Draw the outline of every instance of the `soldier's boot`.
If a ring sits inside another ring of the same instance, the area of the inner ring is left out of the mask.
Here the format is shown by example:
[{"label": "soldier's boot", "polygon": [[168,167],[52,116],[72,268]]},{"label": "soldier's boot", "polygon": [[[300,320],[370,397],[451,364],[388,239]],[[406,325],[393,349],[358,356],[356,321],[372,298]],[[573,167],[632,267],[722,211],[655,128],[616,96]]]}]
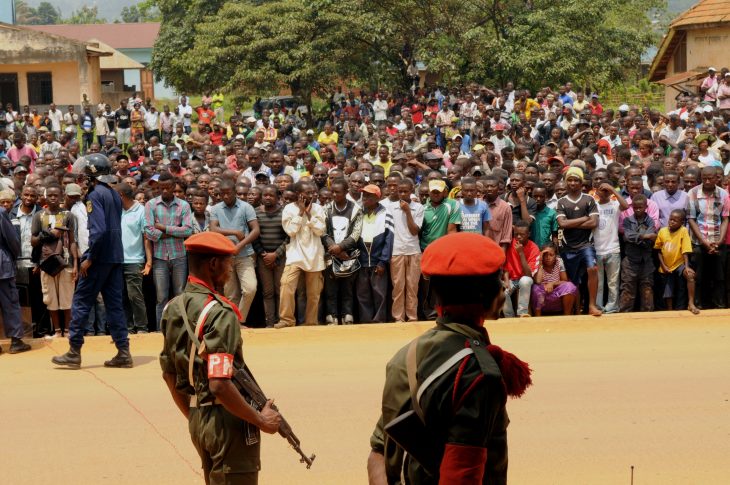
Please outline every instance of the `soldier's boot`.
[{"label": "soldier's boot", "polygon": [[81,362],[80,348],[76,348],[70,347],[68,352],[60,356],[53,357],[52,360],[53,363],[60,366],[65,366],[76,369],[80,368]]},{"label": "soldier's boot", "polygon": [[117,355],[110,360],[104,362],[104,367],[119,368],[133,368],[133,360],[128,348],[123,349],[119,349]]},{"label": "soldier's boot", "polygon": [[11,343],[9,351],[10,354],[13,354],[25,352],[31,350],[31,346],[23,341],[22,339],[13,337]]}]

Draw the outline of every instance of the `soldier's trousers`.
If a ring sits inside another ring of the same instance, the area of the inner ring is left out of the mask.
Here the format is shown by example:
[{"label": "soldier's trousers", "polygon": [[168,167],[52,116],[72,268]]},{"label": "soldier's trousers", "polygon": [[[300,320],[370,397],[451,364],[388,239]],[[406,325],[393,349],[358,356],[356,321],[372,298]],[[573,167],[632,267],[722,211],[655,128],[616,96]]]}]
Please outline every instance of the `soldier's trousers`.
[{"label": "soldier's trousers", "polygon": [[[260,433],[257,428],[248,424],[227,412],[221,405],[214,405],[190,409],[189,422],[189,429],[192,441],[201,459],[206,485],[257,485],[260,466]],[[255,438],[255,443],[248,444],[247,439]]]},{"label": "soldier's trousers", "polygon": [[641,263],[630,262],[628,258],[624,258],[621,267],[621,280],[619,310],[621,312],[629,312],[634,311],[637,289],[639,290],[641,304],[640,311],[653,311],[654,306],[653,301],[653,284],[654,266],[650,258]]}]

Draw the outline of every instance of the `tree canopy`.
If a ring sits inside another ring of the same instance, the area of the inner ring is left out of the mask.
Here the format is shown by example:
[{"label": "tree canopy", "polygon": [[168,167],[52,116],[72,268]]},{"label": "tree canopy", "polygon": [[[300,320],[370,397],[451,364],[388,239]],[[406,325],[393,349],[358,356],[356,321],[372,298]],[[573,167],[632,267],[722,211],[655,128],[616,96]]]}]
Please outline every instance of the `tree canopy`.
[{"label": "tree canopy", "polygon": [[23,0],[16,0],[15,4],[16,8],[16,20],[19,25],[40,25],[61,23],[61,11],[46,1],[41,2],[36,8],[30,6]]},{"label": "tree canopy", "polygon": [[445,82],[457,83],[473,81],[483,83],[512,81],[531,88],[571,80],[600,87],[620,82],[637,69],[642,52],[656,40],[649,13],[665,8],[665,0],[573,0],[567,3],[550,0],[434,0],[426,3],[419,0],[265,0],[189,0],[182,9],[177,0],[155,0],[162,15],[162,26],[152,59],[156,74],[184,92],[219,88],[255,93],[274,91],[285,85],[303,96],[333,87],[336,79],[390,85],[401,84],[407,66],[413,58],[423,62],[428,70],[441,75]]}]

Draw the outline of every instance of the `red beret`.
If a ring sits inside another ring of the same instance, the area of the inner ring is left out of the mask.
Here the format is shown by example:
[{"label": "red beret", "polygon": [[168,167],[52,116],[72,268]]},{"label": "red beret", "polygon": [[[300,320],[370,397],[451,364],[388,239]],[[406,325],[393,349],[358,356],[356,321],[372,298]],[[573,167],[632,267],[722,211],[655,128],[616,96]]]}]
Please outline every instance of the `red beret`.
[{"label": "red beret", "polygon": [[185,241],[184,245],[186,250],[191,253],[211,254],[222,255],[233,255],[236,251],[234,243],[226,237],[219,233],[213,232],[201,232],[191,236]]},{"label": "red beret", "polygon": [[447,235],[440,238],[429,245],[424,252],[421,262],[421,268],[424,275],[431,276],[481,276],[495,273],[501,268],[505,261],[505,256],[501,247],[491,239],[480,234],[461,232]]}]

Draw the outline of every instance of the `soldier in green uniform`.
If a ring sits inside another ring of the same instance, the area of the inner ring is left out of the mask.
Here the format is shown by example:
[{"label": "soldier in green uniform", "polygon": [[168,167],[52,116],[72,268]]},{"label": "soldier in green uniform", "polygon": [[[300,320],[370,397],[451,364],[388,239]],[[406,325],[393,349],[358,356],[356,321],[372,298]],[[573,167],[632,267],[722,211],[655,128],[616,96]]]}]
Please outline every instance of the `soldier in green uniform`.
[{"label": "soldier in green uniform", "polygon": [[282,417],[271,408],[271,401],[259,412],[250,405],[231,381],[234,369],[244,366],[238,308],[214,289],[223,286],[232,269],[232,256],[235,252],[235,245],[225,237],[216,233],[204,232],[192,236],[185,242],[190,274],[184,293],[170,302],[163,313],[161,324],[165,344],[159,358],[164,379],[176,405],[187,419],[192,440],[201,458],[206,485],[233,484],[257,485],[260,466],[260,430],[272,434],[277,432]]},{"label": "soldier in green uniform", "polygon": [[457,484],[462,485],[505,484],[507,475],[507,444],[506,429],[509,422],[505,406],[507,396],[520,396],[531,382],[529,365],[491,343],[483,321],[497,319],[505,298],[500,271],[506,257],[500,247],[489,238],[470,233],[455,233],[440,238],[427,247],[422,257],[422,272],[429,277],[436,298],[439,317],[435,326],[397,352],[387,365],[381,414],[371,439],[371,451],[368,461],[369,484],[373,485],[398,484]]}]

